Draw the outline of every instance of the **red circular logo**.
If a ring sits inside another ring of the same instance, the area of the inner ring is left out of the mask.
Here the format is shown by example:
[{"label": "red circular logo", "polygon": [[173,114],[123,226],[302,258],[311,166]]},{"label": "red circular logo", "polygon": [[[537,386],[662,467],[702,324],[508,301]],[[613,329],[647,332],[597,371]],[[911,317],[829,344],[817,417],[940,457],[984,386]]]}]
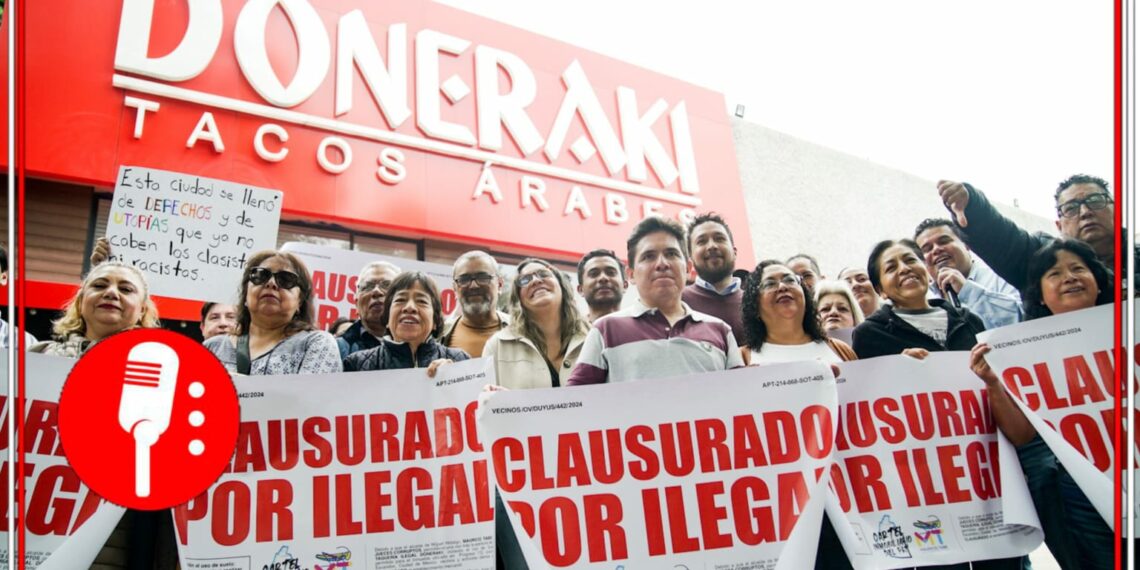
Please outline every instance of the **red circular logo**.
[{"label": "red circular logo", "polygon": [[82,481],[100,496],[125,507],[143,510],[163,509],[184,503],[206,490],[220,476],[235,450],[239,421],[239,402],[231,378],[219,361],[201,345],[180,334],[159,329],[135,329],[110,336],[89,349],[70,372],[59,401],[59,433],[66,457]]}]

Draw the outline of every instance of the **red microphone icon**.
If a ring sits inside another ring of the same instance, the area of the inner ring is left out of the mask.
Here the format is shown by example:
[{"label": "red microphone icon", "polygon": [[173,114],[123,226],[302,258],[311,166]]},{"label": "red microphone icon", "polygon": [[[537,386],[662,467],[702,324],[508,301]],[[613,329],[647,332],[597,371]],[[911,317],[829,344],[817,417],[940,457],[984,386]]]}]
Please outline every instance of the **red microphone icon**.
[{"label": "red microphone icon", "polygon": [[177,352],[165,345],[155,342],[145,342],[137,345],[131,349],[125,367],[122,396],[120,402],[118,416],[119,425],[133,436],[135,444],[135,494],[140,497],[150,497],[150,450],[169,426],[177,382],[179,363]]},{"label": "red microphone icon", "polygon": [[[218,360],[197,342],[176,333],[155,329],[137,329],[110,336],[89,349],[70,372],[59,403],[59,432],[65,454],[80,479],[98,494],[113,502],[131,508],[146,510],[166,508],[186,502],[207,489],[222,473],[236,446],[239,416],[237,396],[230,376]],[[117,371],[117,379],[108,378],[108,371]]]}]

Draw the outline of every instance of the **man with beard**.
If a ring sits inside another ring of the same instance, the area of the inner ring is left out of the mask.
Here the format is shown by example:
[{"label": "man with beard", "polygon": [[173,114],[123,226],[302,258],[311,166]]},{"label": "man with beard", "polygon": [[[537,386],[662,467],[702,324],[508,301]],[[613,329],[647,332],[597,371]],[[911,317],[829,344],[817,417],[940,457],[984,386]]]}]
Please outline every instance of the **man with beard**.
[{"label": "man with beard", "polygon": [[840,270],[839,278],[847,283],[851,288],[856,300],[866,318],[878,310],[882,304],[882,300],[874,290],[866,270],[860,267],[850,267]]},{"label": "man with beard", "polygon": [[741,279],[733,276],[736,253],[732,234],[723,218],[714,213],[705,213],[695,218],[688,227],[688,246],[692,253],[692,261],[698,275],[694,283],[684,289],[683,301],[697,311],[720,318],[731,326],[735,339],[739,342],[744,336],[741,309],[743,290]]},{"label": "man with beard", "polygon": [[[966,183],[942,180],[937,183],[938,190],[945,207],[953,214],[951,218],[972,250],[1002,278],[1020,291],[1024,292],[1028,261],[1031,255],[1055,238],[1043,233],[1031,234],[1000,214],[983,193]],[[1056,227],[1063,236],[1083,241],[1092,247],[1099,259],[1111,270],[1115,267],[1114,203],[1106,181],[1098,177],[1077,173],[1060,183],[1054,194],[1058,217]],[[1121,251],[1127,251],[1126,238],[1128,232],[1121,232]]]},{"label": "man with beard", "polygon": [[678,222],[658,216],[649,216],[636,225],[627,243],[630,279],[638,289],[640,303],[599,320],[588,334],[583,344],[576,367],[565,384],[578,385],[660,378],[691,373],[717,371],[743,366],[743,359],[730,327],[720,319],[691,309],[682,299],[685,277],[691,267],[686,251],[685,230]]},{"label": "man with beard", "polygon": [[356,282],[356,305],[360,318],[351,325],[345,333],[336,339],[342,360],[352,353],[373,348],[380,344],[380,340],[386,333],[387,320],[384,310],[386,292],[393,279],[400,273],[400,269],[393,264],[385,261],[376,261],[368,264],[361,271]]},{"label": "man with beard", "polygon": [[932,277],[931,293],[940,297],[949,299],[970,310],[981,318],[987,329],[995,328],[1018,322],[1022,319],[1021,301],[1018,291],[1002,279],[991,269],[980,261],[972,259],[968,247],[960,238],[958,230],[951,221],[941,218],[931,218],[922,221],[915,229],[914,239],[922,251],[927,268]]},{"label": "man with beard", "polygon": [[454,287],[457,293],[461,314],[444,324],[441,342],[449,347],[462,349],[473,358],[480,358],[486,341],[510,323],[508,315],[497,310],[497,304],[503,281],[499,273],[497,262],[488,252],[474,250],[461,255],[455,262],[453,268]]},{"label": "man with beard", "polygon": [[589,308],[588,319],[591,324],[602,316],[618,311],[621,306],[624,291],[628,284],[625,278],[622,263],[612,250],[596,249],[586,254],[578,263],[578,291],[584,298]]}]

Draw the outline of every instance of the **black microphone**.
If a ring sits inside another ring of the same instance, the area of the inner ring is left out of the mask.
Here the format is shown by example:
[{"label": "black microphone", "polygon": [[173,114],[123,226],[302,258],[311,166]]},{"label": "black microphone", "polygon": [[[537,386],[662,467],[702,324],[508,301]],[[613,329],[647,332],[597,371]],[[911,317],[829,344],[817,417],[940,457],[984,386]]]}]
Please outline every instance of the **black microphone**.
[{"label": "black microphone", "polygon": [[[951,285],[947,284],[942,293],[949,298],[955,308],[961,308],[961,304],[957,293]],[[936,265],[936,267],[940,269],[949,266],[952,260],[946,259]]]}]

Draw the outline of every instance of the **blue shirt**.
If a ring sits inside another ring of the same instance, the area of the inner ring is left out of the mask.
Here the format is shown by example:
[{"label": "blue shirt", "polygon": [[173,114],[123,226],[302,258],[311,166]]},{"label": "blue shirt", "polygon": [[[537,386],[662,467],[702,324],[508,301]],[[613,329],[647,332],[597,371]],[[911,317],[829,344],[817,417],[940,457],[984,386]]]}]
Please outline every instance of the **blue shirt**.
[{"label": "blue shirt", "polygon": [[[1019,291],[1004,280],[980,260],[973,258],[972,267],[966,282],[957,293],[962,305],[981,318],[987,330],[1023,321],[1023,315]],[[942,299],[942,293],[933,282],[931,288],[932,296]]]}]

